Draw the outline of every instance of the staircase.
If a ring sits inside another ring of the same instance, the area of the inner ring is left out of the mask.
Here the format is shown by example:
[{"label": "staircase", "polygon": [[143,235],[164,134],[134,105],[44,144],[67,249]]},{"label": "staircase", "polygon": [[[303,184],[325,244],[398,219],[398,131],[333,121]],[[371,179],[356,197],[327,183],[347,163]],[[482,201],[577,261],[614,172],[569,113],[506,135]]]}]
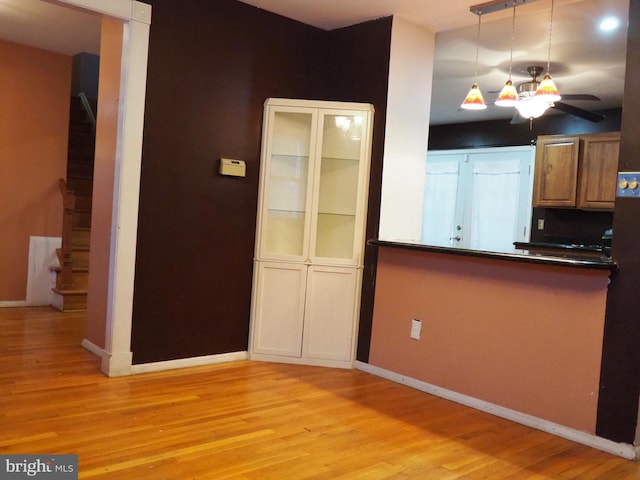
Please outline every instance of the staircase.
[{"label": "staircase", "polygon": [[93,172],[95,145],[95,110],[83,94],[71,97],[67,170],[66,178],[58,181],[64,204],[62,243],[62,247],[57,250],[59,265],[50,268],[56,272],[56,284],[53,290],[54,296],[52,306],[61,311],[86,311],[89,264]]}]

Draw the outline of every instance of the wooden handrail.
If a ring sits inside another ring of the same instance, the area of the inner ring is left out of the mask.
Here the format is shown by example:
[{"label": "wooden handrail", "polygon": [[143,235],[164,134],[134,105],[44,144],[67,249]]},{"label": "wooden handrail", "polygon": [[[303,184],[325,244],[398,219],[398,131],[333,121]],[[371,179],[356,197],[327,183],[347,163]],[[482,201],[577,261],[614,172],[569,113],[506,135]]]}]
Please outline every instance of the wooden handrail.
[{"label": "wooden handrail", "polygon": [[66,181],[62,178],[59,178],[58,183],[63,199],[63,207],[62,244],[61,248],[57,249],[57,253],[61,268],[59,286],[64,289],[73,287],[73,269],[72,246],[73,224],[73,216],[75,209],[75,193],[67,187]]}]

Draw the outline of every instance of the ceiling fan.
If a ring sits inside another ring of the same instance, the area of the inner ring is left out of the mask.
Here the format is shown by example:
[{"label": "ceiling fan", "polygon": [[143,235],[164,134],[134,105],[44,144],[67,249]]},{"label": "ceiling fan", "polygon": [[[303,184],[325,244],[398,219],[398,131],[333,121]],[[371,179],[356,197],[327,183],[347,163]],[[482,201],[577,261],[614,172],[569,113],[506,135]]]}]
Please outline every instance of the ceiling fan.
[{"label": "ceiling fan", "polygon": [[[526,71],[531,75],[532,80],[518,84],[516,87],[521,102],[526,101],[531,101],[540,83],[537,78],[543,71],[543,67],[537,66],[529,66]],[[592,122],[598,122],[604,119],[604,115],[574,106],[561,101],[556,101],[548,107],[585,119]],[[562,94],[562,100],[576,100],[599,101],[599,97],[589,94]],[[516,111],[510,123],[513,124],[523,123],[531,119],[524,116],[518,111]]]}]

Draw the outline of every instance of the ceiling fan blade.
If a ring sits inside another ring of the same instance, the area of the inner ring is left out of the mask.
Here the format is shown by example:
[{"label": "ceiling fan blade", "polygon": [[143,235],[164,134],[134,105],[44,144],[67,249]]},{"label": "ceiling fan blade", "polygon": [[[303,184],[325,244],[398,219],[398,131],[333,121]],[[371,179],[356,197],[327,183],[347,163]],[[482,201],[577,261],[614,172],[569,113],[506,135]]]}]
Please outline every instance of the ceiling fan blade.
[{"label": "ceiling fan blade", "polygon": [[598,122],[603,120],[605,116],[598,113],[589,111],[567,104],[563,102],[554,102],[553,108],[561,111],[584,119],[593,122]]},{"label": "ceiling fan blade", "polygon": [[594,95],[590,94],[563,94],[561,95],[563,100],[572,100],[577,101],[581,100],[588,101],[598,101],[602,100],[598,97]]}]

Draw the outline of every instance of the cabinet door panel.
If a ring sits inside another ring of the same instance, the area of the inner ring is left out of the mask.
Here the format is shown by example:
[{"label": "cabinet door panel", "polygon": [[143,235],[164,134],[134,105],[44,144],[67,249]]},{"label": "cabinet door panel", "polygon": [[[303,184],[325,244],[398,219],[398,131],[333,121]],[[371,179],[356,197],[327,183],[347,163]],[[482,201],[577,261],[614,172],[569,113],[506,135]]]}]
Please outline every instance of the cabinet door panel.
[{"label": "cabinet door panel", "polygon": [[260,258],[282,259],[293,257],[303,258],[307,256],[306,247],[309,238],[304,233],[308,231],[310,201],[311,197],[310,172],[310,158],[314,148],[315,116],[310,111],[274,111],[271,115],[268,125],[270,130],[263,148],[267,151],[266,155],[267,161],[262,165],[261,204],[261,234]]},{"label": "cabinet door panel", "polygon": [[303,356],[311,358],[347,361],[352,359],[354,338],[356,305],[358,286],[359,270],[355,268],[343,267],[333,267],[311,266],[308,273],[303,348]]},{"label": "cabinet door panel", "polygon": [[533,205],[537,207],[575,207],[577,190],[579,151],[579,137],[559,137],[555,136],[551,138],[539,137],[537,144],[534,189],[534,200]]},{"label": "cabinet door panel", "polygon": [[254,290],[253,328],[252,337],[253,341],[252,350],[254,353],[301,357],[301,350],[304,308],[304,292],[307,266],[300,264],[293,264],[269,262],[255,262],[257,280],[254,284]]},{"label": "cabinet door panel", "polygon": [[577,208],[610,210],[614,208],[619,154],[619,134],[613,135],[600,135],[587,138],[583,141],[583,162],[580,177],[580,187]]},{"label": "cabinet door panel", "polygon": [[361,237],[356,233],[362,223],[359,219],[363,211],[359,201],[363,196],[363,166],[365,162],[365,143],[368,133],[368,116],[367,112],[347,111],[336,111],[322,110],[318,122],[321,127],[319,140],[320,152],[315,169],[316,182],[315,189],[317,195],[314,201],[315,217],[312,223],[311,258],[330,258],[341,264],[354,264],[357,249],[355,243]]}]

